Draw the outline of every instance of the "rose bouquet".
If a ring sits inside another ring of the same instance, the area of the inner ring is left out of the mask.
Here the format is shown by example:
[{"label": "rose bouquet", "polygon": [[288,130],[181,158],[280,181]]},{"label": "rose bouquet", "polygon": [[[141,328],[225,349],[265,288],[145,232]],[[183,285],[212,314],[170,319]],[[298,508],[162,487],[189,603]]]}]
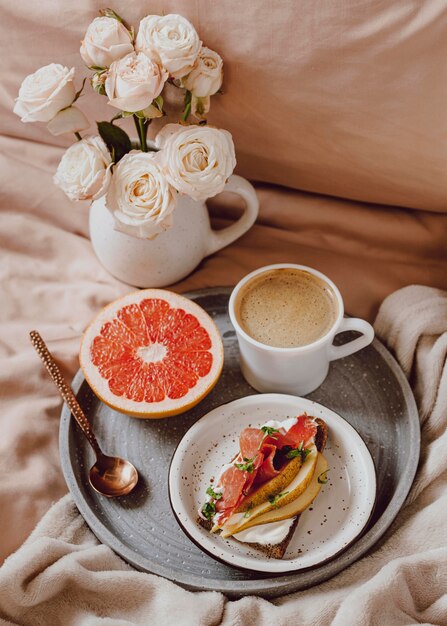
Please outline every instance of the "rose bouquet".
[{"label": "rose bouquet", "polygon": [[[105,9],[88,27],[80,48],[81,57],[91,72],[90,83],[95,93],[108,97],[108,104],[118,110],[111,120],[97,123],[98,135],[80,135],[91,126],[78,104],[86,82],[85,78],[79,90],[74,85],[75,70],[53,63],[39,69],[24,79],[13,111],[25,122],[45,122],[49,131],[55,135],[74,133],[77,141],[67,149],[58,166],[53,181],[73,200],[95,200],[105,195],[107,208],[113,214],[116,229],[139,238],[153,238],[171,226],[179,194],[184,194],[196,200],[203,200],[222,191],[236,164],[233,141],[229,132],[206,125],[206,115],[210,108],[210,97],[220,92],[223,75],[223,61],[217,53],[203,46],[196,31],[190,22],[180,15],[148,16],[141,20],[137,34],[112,9]],[[164,89],[168,83],[184,93],[184,110],[178,124],[166,124],[151,143],[146,139],[151,120],[165,116]],[[135,143],[117,122],[130,117],[134,120],[138,137]],[[190,122],[191,116],[197,120],[197,125]]]}]

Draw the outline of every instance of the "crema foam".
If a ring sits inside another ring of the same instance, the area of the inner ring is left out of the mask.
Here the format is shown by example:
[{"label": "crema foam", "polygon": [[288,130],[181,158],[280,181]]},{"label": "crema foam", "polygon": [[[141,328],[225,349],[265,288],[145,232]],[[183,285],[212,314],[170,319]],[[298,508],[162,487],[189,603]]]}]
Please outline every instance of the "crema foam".
[{"label": "crema foam", "polygon": [[240,326],[252,338],[263,344],[280,348],[293,348],[311,344],[328,333],[338,318],[338,305],[336,296],[328,283],[307,271],[289,268],[279,268],[267,271],[255,277],[241,289],[235,309]]}]

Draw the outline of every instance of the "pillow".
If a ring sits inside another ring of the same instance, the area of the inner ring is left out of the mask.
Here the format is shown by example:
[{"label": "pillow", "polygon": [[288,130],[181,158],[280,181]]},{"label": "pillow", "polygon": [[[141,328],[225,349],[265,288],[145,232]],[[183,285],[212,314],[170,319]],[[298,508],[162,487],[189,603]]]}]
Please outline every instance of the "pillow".
[{"label": "pillow", "polygon": [[[232,131],[237,149],[239,173],[251,179],[358,200],[438,211],[447,211],[447,81],[444,70],[447,60],[447,6],[438,0],[352,1],[348,0],[292,0],[279,3],[263,0],[247,3],[231,0],[218,3],[212,0],[189,3],[153,1],[148,5],[123,3],[114,6],[135,28],[146,13],[179,12],[193,22],[205,44],[221,53],[225,66],[224,95],[213,97],[209,122]],[[3,6],[0,42],[1,63],[0,130],[5,134],[68,146],[68,139],[51,137],[40,123],[23,125],[11,111],[21,80],[40,66],[54,61],[77,68],[79,78],[88,74],[78,54],[79,44],[87,27],[104,3],[82,0],[71,3],[22,1]],[[78,104],[92,119],[111,119],[115,110],[88,88]]]}]

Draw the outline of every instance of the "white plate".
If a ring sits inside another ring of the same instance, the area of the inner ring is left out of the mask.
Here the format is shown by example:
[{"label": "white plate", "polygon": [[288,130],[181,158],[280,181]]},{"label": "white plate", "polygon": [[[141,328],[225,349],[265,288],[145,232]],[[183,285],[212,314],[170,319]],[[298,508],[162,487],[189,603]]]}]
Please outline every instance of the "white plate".
[{"label": "white plate", "polygon": [[[278,394],[260,394],[246,397],[221,406],[208,413],[191,427],[180,442],[172,458],[169,475],[169,492],[172,509],[182,529],[201,549],[213,557],[233,566],[262,572],[277,573],[294,571],[318,565],[339,553],[359,536],[370,518],[376,497],[376,475],[373,461],[365,443],[351,425],[336,413],[315,402],[294,396]],[[239,434],[246,427],[259,427],[271,418],[281,420],[304,413],[324,419],[328,426],[329,434],[324,454],[329,464],[328,480],[309,509],[303,512],[283,560],[274,559],[233,539],[222,539],[219,535],[209,533],[198,524],[198,511],[204,500],[206,489],[223,464],[229,462],[238,451]]]}]

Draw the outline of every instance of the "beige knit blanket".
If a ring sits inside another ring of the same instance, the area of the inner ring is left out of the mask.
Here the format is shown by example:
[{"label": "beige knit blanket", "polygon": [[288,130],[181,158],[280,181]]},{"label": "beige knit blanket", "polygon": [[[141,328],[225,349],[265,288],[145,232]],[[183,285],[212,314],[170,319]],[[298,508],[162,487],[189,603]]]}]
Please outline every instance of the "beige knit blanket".
[{"label": "beige knit blanket", "polygon": [[70,497],[66,495],[48,512],[22,547],[7,560],[0,571],[0,616],[7,623],[34,626],[73,625],[80,626],[137,624],[163,626],[199,625],[270,626],[308,624],[348,626],[360,624],[407,625],[416,623],[447,624],[447,453],[447,293],[431,288],[415,286],[398,290],[384,301],[375,323],[376,332],[395,354],[413,387],[419,407],[422,430],[422,455],[417,477],[406,504],[380,544],[368,555],[329,581],[314,588],[272,601],[251,597],[229,602],[222,594],[211,592],[191,593],[157,576],[136,572],[107,547],[99,543],[84,523]]}]

